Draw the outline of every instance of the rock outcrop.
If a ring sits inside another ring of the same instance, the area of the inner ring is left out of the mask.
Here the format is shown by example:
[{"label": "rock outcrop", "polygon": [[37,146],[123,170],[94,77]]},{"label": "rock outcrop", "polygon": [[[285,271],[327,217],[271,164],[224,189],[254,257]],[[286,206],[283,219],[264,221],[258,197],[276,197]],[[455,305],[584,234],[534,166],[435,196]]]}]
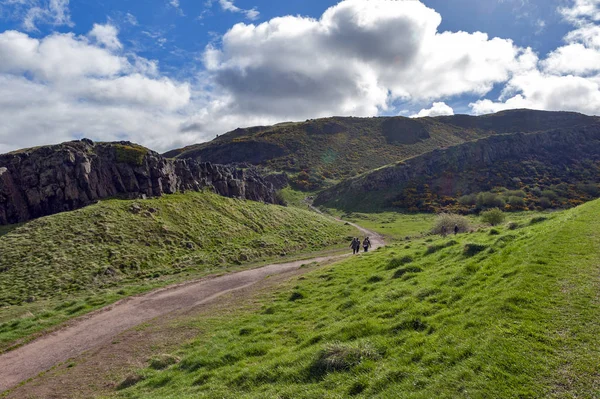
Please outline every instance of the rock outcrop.
[{"label": "rock outcrop", "polygon": [[[364,210],[389,207],[410,208],[410,197],[416,197],[420,200],[439,203],[451,202],[459,196],[491,190],[495,187],[504,187],[511,189],[562,184],[573,185],[586,182],[600,183],[600,126],[596,125],[528,134],[520,133],[493,136],[421,155],[345,181],[320,193],[314,203],[350,210]],[[417,210],[435,210],[436,207],[425,207],[416,205]]]},{"label": "rock outcrop", "polygon": [[0,225],[23,222],[34,218],[83,207],[104,198],[118,197],[125,198],[137,198],[147,196],[159,196],[183,191],[209,189],[221,195],[269,203],[278,203],[273,186],[254,168],[243,169],[186,159],[168,160],[153,151],[129,142],[107,143],[95,143],[85,139],[56,145],[31,149],[0,155]]}]

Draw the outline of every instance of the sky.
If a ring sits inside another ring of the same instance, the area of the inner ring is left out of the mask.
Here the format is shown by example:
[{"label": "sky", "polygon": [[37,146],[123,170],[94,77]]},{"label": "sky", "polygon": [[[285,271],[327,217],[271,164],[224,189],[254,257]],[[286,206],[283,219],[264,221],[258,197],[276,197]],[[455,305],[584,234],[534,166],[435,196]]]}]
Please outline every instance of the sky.
[{"label": "sky", "polygon": [[600,0],[285,0],[0,0],[0,152],[88,137],[96,141],[130,140],[160,152],[208,140],[235,128],[333,116],[398,116],[417,117],[459,114],[479,115],[517,108],[572,111],[600,116]]}]

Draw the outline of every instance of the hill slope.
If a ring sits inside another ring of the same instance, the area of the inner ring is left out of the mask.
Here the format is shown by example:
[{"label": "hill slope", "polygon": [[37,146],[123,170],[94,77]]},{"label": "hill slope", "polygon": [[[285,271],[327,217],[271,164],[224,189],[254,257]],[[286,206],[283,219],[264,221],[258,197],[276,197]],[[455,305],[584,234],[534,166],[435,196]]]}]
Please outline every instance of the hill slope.
[{"label": "hill slope", "polygon": [[498,135],[436,151],[381,168],[345,181],[320,193],[314,203],[349,210],[369,210],[393,207],[415,211],[434,211],[442,209],[469,210],[475,204],[469,203],[462,204],[458,200],[462,195],[483,193],[498,186],[517,191],[514,195],[526,199],[514,200],[516,206],[522,208],[539,206],[543,198],[554,201],[554,205],[573,206],[600,195],[600,125],[586,127],[563,129],[539,133],[525,134]]},{"label": "hill slope", "polygon": [[230,199],[207,193],[173,194],[163,198],[138,201],[109,200],[80,210],[38,219],[15,229],[0,237],[0,306],[21,303],[29,297],[44,298],[78,291],[117,285],[122,282],[193,270],[209,273],[220,272],[237,265],[276,256],[320,249],[334,244],[343,243],[350,231],[347,227],[316,214],[298,209]]},{"label": "hill slope", "polygon": [[210,142],[171,151],[164,155],[168,157],[191,158],[220,163],[245,162],[268,166],[274,169],[296,172],[304,170],[310,175],[305,186],[317,187],[323,178],[341,179],[403,159],[422,154],[433,150],[500,133],[531,132],[599,123],[597,118],[574,113],[521,110],[512,110],[495,114],[476,117],[464,115],[413,119],[401,117],[357,118],[337,117],[236,130],[223,135]]},{"label": "hill slope", "polygon": [[548,220],[512,230],[502,227],[454,237],[403,243],[306,274],[275,294],[264,295],[261,309],[198,319],[193,325],[201,330],[197,339],[173,354],[181,358],[181,363],[140,370],[141,382],[114,395],[120,398],[213,398],[228,397],[251,398],[277,397],[300,398],[330,397],[397,398],[544,398],[596,397],[598,392],[597,357],[600,346],[597,336],[600,332],[598,290],[600,255],[600,202],[596,201],[571,210],[555,214]]}]

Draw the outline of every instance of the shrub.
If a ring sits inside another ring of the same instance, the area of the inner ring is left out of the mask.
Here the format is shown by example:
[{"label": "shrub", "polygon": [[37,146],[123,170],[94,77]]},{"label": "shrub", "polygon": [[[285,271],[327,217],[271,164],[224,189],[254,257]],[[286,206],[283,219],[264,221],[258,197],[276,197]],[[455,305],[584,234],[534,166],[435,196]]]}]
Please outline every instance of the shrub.
[{"label": "shrub", "polygon": [[525,205],[525,201],[523,197],[515,196],[510,196],[508,200],[509,205],[516,208],[524,208],[526,204]]},{"label": "shrub", "polygon": [[504,214],[500,209],[496,208],[483,212],[482,211],[481,217],[482,221],[491,225],[494,226],[504,222],[505,218]]},{"label": "shrub", "polygon": [[539,205],[544,209],[548,209],[552,207],[552,201],[547,197],[543,197],[539,199]]},{"label": "shrub", "polygon": [[579,190],[593,197],[599,197],[600,195],[600,187],[596,184],[579,184],[577,187]]},{"label": "shrub", "polygon": [[477,201],[477,195],[475,194],[469,194],[471,195],[466,195],[459,198],[458,201],[461,205],[466,206],[472,206],[476,205]]},{"label": "shrub", "polygon": [[454,228],[457,224],[460,233],[468,232],[470,229],[470,225],[469,221],[466,217],[459,215],[446,213],[442,213],[437,216],[434,227],[431,233],[438,234],[442,234],[442,228],[446,226],[446,232],[449,234],[454,232]]},{"label": "shrub", "polygon": [[558,196],[555,191],[549,190],[546,190],[542,191],[542,196],[547,198],[552,201],[557,199],[558,197]]},{"label": "shrub", "polygon": [[493,208],[495,207],[500,208],[505,206],[505,201],[500,197],[496,194],[489,192],[482,192],[477,197],[477,207],[482,209]]}]

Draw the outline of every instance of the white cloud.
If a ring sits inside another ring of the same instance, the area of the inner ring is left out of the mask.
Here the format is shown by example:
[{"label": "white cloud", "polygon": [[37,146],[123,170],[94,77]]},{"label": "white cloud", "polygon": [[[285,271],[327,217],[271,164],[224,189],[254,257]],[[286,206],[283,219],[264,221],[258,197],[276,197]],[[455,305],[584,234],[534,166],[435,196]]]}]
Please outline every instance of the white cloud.
[{"label": "white cloud", "polygon": [[133,26],[135,26],[139,25],[137,18],[132,14],[131,13],[127,13],[125,17],[126,22]]},{"label": "white cloud", "polygon": [[189,84],[177,82],[167,78],[152,78],[158,72],[156,63],[136,56],[129,58],[113,53],[113,49],[92,44],[86,37],[69,34],[53,34],[41,39],[37,39],[16,31],[0,33],[0,99],[0,119],[4,121],[0,126],[0,149],[4,151],[21,147],[67,140],[81,135],[104,140],[130,139],[158,149],[168,149],[177,139],[173,137],[186,118],[180,114],[190,105],[191,90]]},{"label": "white cloud", "polygon": [[545,71],[554,74],[566,74],[585,75],[594,72],[600,72],[600,53],[598,50],[586,47],[580,43],[572,43],[561,47],[550,53],[546,59],[542,63]]},{"label": "white cloud", "polygon": [[110,24],[101,25],[99,24],[94,24],[91,32],[90,30],[89,36],[93,38],[101,45],[109,49],[114,50],[120,49],[123,47],[121,43],[118,38],[118,29],[114,26]]},{"label": "white cloud", "polygon": [[221,47],[208,46],[204,55],[205,66],[216,84],[214,91],[221,94],[220,103],[229,101],[230,113],[285,119],[300,119],[331,115],[375,115],[388,108],[392,100],[425,101],[467,93],[484,94],[490,91],[495,83],[506,81],[513,71],[523,68],[528,51],[517,47],[509,40],[496,38],[490,39],[485,33],[447,32],[439,33],[437,29],[442,20],[439,14],[417,1],[396,2],[381,0],[369,1],[347,0],[327,10],[319,20],[292,16],[276,18],[259,25],[237,24],[223,36]]},{"label": "white cloud", "polygon": [[574,24],[579,24],[585,21],[600,21],[600,0],[571,0],[569,6],[565,6],[558,9],[566,20]]},{"label": "white cloud", "polygon": [[431,117],[449,115],[454,115],[454,111],[452,107],[448,106],[445,102],[434,102],[431,108],[427,109],[423,109],[419,112],[410,116],[412,118],[427,117]]},{"label": "white cloud", "polygon": [[185,15],[180,5],[180,1],[178,0],[168,0],[168,4],[175,9],[180,16],[185,16]]},{"label": "white cloud", "polygon": [[528,67],[516,72],[506,85],[498,101],[483,99],[470,104],[474,113],[479,114],[514,108],[529,108],[547,110],[558,110],[573,111],[596,115],[600,114],[600,28],[594,23],[600,20],[600,0],[572,0],[569,7],[563,7],[559,9],[565,20],[573,25],[574,29],[565,36],[566,44],[554,50],[538,63],[531,63]]},{"label": "white cloud", "polygon": [[15,19],[21,20],[23,28],[28,31],[38,31],[37,25],[44,24],[54,26],[74,26],[70,16],[69,5],[69,0],[0,0],[0,7],[5,8],[5,14]]},{"label": "white cloud", "polygon": [[[247,19],[252,20],[257,20],[260,14],[256,7],[251,9],[242,9],[238,7],[234,4],[234,0],[219,0],[220,5],[223,10],[236,13],[241,13],[245,15]],[[212,5],[212,1],[208,4]]]}]

